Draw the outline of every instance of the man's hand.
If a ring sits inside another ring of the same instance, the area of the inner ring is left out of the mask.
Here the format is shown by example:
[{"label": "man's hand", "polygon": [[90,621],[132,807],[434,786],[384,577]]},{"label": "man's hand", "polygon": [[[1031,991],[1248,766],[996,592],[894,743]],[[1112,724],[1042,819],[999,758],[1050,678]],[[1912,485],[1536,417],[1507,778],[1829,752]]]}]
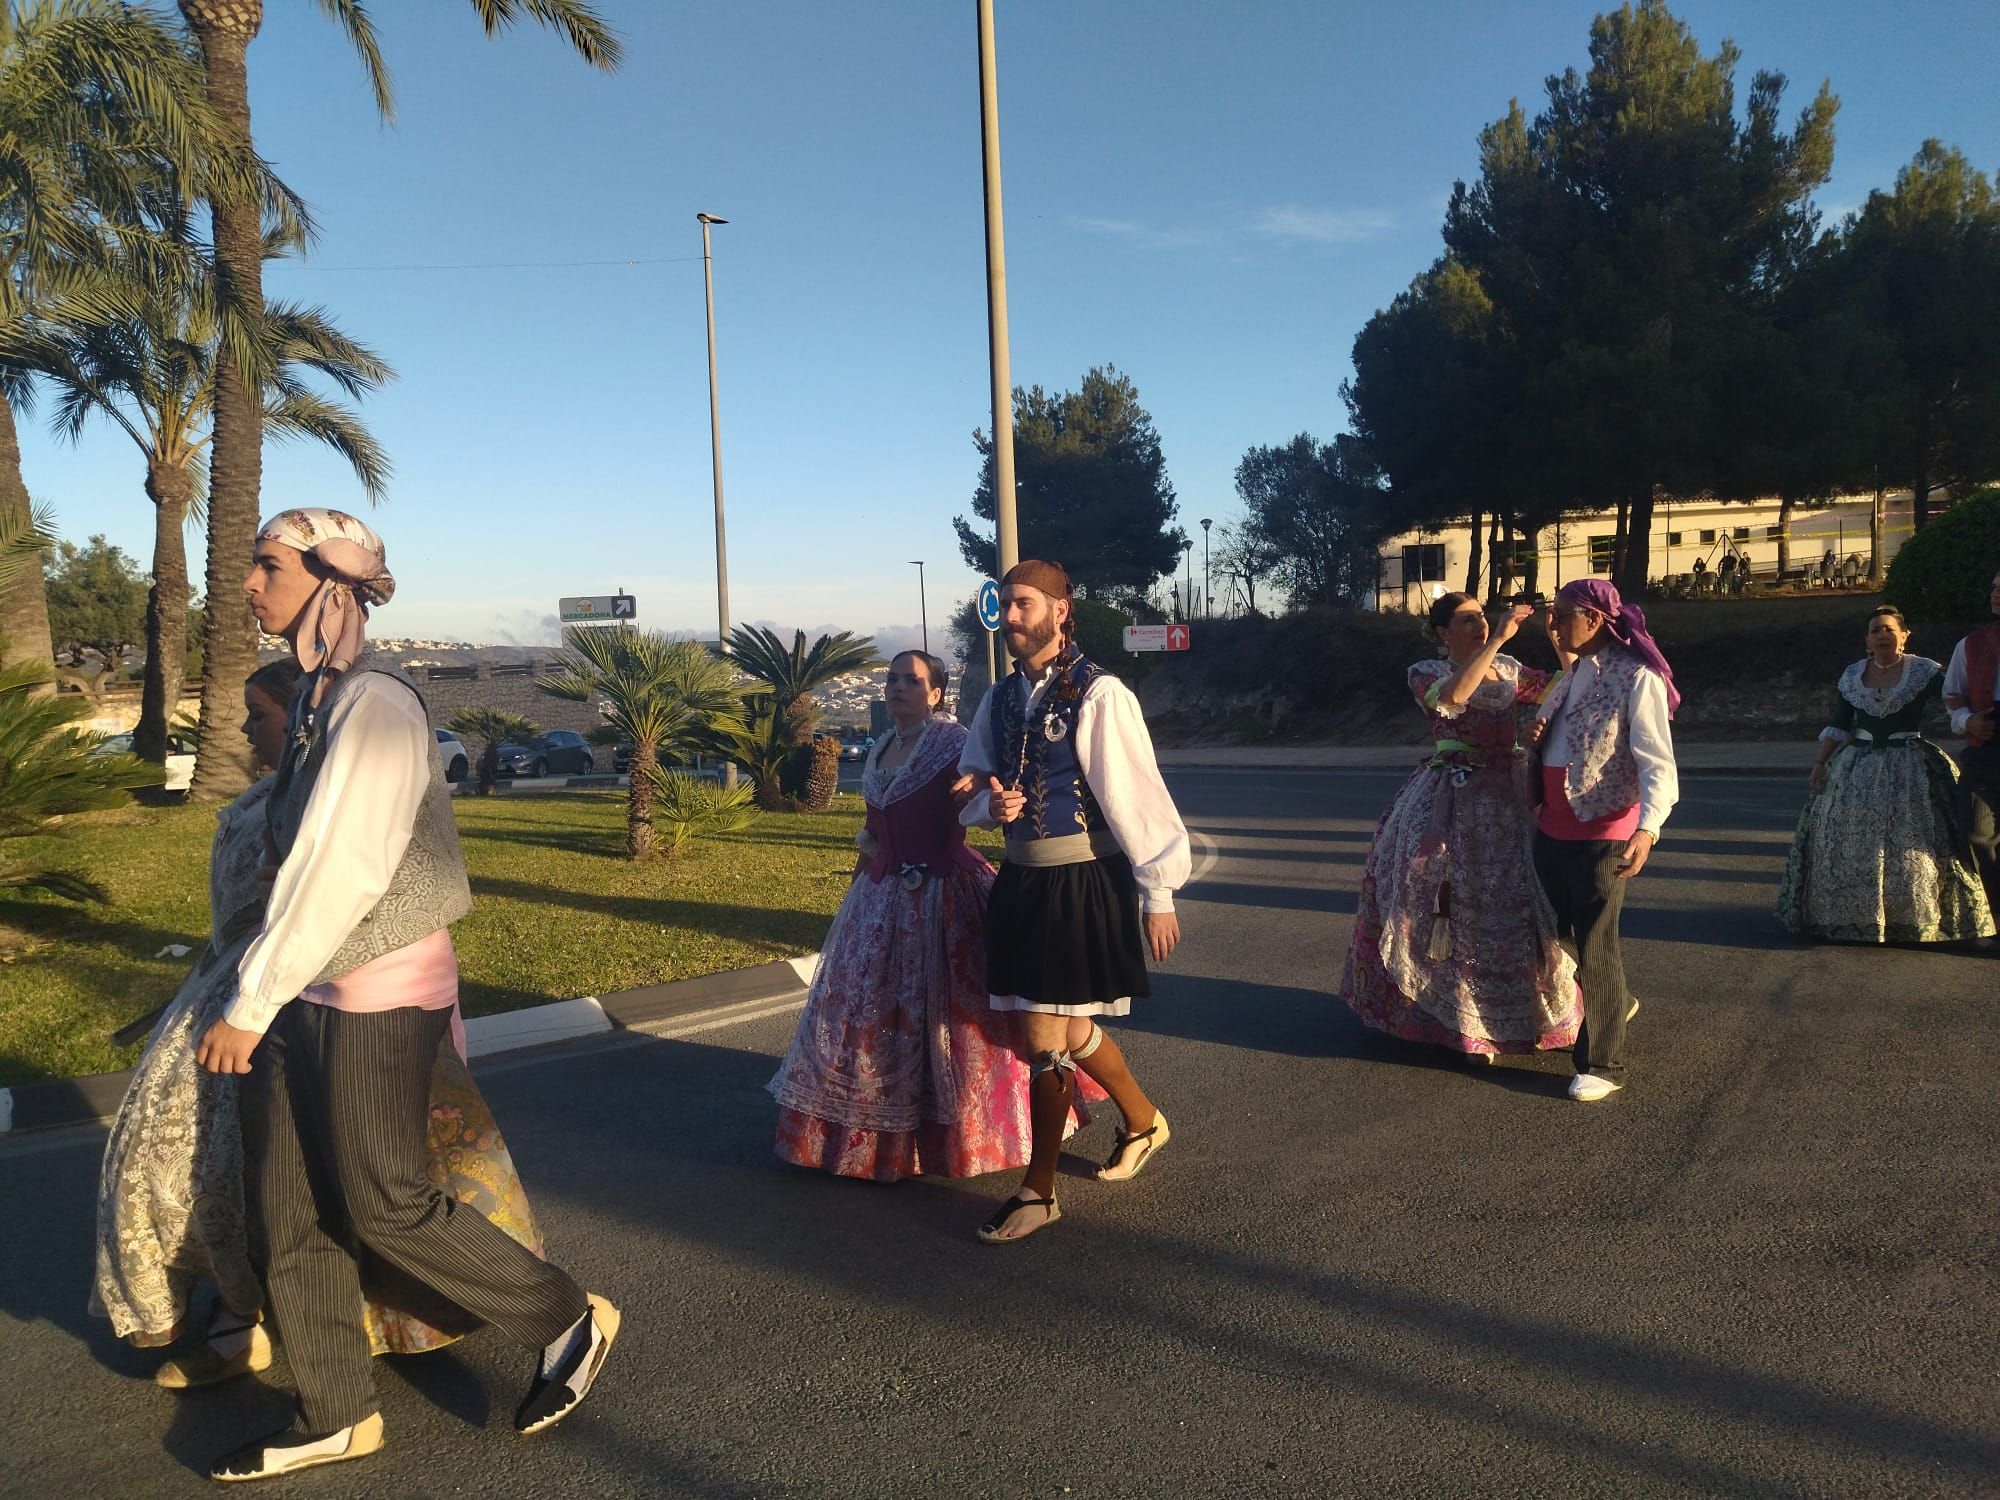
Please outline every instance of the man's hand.
[{"label": "man's hand", "polygon": [[1992,740],[1994,734],[1993,711],[1989,709],[1984,711],[1976,711],[1967,722],[1964,737],[1969,746],[1983,746]]},{"label": "man's hand", "polygon": [[1145,913],[1144,922],[1147,941],[1154,962],[1164,962],[1175,950],[1180,940],[1180,929],[1176,912]]},{"label": "man's hand", "polygon": [[197,1055],[197,1062],[204,1070],[218,1074],[247,1074],[252,1071],[251,1057],[263,1038],[261,1033],[236,1028],[225,1020],[218,1019],[203,1036]]},{"label": "man's hand", "polygon": [[1024,792],[1018,789],[1007,790],[996,777],[989,777],[989,810],[994,820],[1002,824],[1008,824],[1020,818],[1024,813],[1026,797]]},{"label": "man's hand", "polygon": [[1621,855],[1616,873],[1619,879],[1628,879],[1636,875],[1644,868],[1654,843],[1654,836],[1642,830],[1633,835],[1627,842]]}]

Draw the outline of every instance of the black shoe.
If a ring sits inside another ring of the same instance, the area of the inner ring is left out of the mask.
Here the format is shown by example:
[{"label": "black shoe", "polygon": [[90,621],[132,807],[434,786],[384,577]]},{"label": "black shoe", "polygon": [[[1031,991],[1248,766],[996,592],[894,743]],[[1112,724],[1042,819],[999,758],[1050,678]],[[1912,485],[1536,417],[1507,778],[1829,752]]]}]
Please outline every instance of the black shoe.
[{"label": "black shoe", "polygon": [[589,1393],[604,1363],[621,1324],[620,1311],[608,1300],[596,1294],[587,1294],[588,1313],[597,1337],[586,1339],[581,1348],[565,1358],[556,1370],[544,1373],[539,1363],[528,1394],[516,1413],[516,1431],[524,1435],[540,1432],[570,1415]]},{"label": "black shoe", "polygon": [[220,1482],[243,1482],[269,1478],[311,1467],[361,1458],[379,1450],[383,1441],[383,1420],[378,1411],[357,1424],[330,1435],[314,1437],[293,1428],[269,1436],[226,1455],[212,1466],[211,1477]]}]

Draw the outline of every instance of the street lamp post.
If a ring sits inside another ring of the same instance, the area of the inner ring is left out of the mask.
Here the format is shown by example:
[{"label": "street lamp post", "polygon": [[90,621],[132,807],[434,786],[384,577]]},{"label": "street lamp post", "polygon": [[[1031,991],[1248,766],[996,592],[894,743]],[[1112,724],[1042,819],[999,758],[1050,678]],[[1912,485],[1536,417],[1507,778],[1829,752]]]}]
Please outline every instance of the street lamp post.
[{"label": "street lamp post", "polygon": [[1191,575],[1191,539],[1184,541],[1184,605],[1181,613],[1184,621],[1191,621],[1193,597]]},{"label": "street lamp post", "polygon": [[923,647],[926,655],[929,656],[927,620],[927,605],[925,600],[924,573],[925,564],[923,560],[912,560],[912,565],[917,567],[919,571],[920,603],[920,617],[922,624]]},{"label": "street lamp post", "polygon": [[1213,518],[1202,518],[1200,522],[1204,535],[1204,620],[1212,616],[1212,575],[1210,565],[1209,534]]},{"label": "street lamp post", "polygon": [[976,0],[981,102],[983,177],[986,240],[997,572],[1002,578],[1020,560],[1016,514],[1010,368],[993,7],[992,0]]},{"label": "street lamp post", "polygon": [[[712,471],[716,548],[718,643],[726,651],[729,638],[729,614],[724,497],[720,443],[719,410],[710,226],[729,222],[703,211],[696,216],[701,226],[704,270],[711,429]],[[736,768],[733,762],[725,761],[722,768],[722,785],[733,788],[736,783]]]}]

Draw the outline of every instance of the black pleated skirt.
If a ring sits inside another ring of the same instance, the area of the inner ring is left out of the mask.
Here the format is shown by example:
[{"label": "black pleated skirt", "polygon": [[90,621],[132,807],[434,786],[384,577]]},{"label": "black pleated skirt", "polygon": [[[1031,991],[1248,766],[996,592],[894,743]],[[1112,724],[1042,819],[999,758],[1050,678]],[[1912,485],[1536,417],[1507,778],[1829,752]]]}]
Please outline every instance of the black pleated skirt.
[{"label": "black pleated skirt", "polygon": [[987,921],[988,988],[997,1005],[1013,1000],[1013,1008],[1085,1014],[1124,1014],[1123,999],[1150,995],[1139,894],[1129,860],[1122,853],[1083,862],[1043,868],[1003,863],[990,898]]}]

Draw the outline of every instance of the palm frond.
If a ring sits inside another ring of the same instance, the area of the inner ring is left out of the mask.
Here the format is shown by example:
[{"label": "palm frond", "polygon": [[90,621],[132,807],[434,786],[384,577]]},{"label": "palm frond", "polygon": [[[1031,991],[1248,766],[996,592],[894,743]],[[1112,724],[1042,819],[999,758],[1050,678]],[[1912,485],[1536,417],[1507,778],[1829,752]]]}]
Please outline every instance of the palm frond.
[{"label": "palm frond", "polygon": [[613,72],[624,62],[624,43],[592,6],[579,0],[470,0],[489,37],[525,18],[560,32],[588,65]]},{"label": "palm frond", "polygon": [[378,112],[385,123],[394,123],[395,112],[393,81],[382,53],[372,19],[361,0],[314,0],[319,9],[340,25],[366,70]]}]

